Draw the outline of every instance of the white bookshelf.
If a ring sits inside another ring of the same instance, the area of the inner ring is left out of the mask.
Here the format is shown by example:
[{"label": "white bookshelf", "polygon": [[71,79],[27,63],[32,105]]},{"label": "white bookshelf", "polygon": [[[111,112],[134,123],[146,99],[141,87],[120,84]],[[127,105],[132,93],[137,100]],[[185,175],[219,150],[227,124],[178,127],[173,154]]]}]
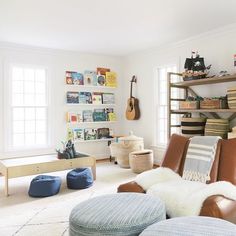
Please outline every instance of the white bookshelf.
[{"label": "white bookshelf", "polygon": [[83,125],[92,124],[113,124],[118,122],[116,121],[95,121],[91,122],[77,122],[75,123],[71,122],[73,123],[67,122],[67,125],[76,126],[81,125],[85,124]]},{"label": "white bookshelf", "polygon": [[105,139],[101,139],[89,140],[78,140],[73,142],[76,143],[83,143],[98,142],[104,142],[113,141],[116,139],[114,138],[105,138],[107,139],[103,138]]},{"label": "white bookshelf", "polygon": [[74,106],[72,107],[76,106],[80,107],[79,106],[83,107],[85,106],[98,107],[111,107],[112,106],[113,107],[117,105],[115,104],[87,104],[73,103],[66,103],[67,106]]}]

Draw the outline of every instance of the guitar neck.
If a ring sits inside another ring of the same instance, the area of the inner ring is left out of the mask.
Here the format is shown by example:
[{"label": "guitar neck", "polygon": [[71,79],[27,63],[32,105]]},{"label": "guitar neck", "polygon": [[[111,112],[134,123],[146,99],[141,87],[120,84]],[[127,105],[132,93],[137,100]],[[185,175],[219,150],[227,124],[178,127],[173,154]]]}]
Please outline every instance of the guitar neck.
[{"label": "guitar neck", "polygon": [[132,88],[133,82],[131,81],[130,94],[130,98],[132,98]]}]

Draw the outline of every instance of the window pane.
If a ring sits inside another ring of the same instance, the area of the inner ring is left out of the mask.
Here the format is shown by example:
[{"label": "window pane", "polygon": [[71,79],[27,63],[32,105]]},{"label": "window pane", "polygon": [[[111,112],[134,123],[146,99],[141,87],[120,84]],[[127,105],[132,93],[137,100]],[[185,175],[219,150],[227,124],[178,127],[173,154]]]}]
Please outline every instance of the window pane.
[{"label": "window pane", "polygon": [[24,82],[22,81],[13,81],[12,84],[12,93],[13,93],[16,94],[14,93],[22,94],[24,91]]},{"label": "window pane", "polygon": [[46,144],[46,134],[44,133],[37,133],[36,136],[36,144],[42,145]]},{"label": "window pane", "polygon": [[40,94],[36,94],[35,99],[35,105],[39,105],[38,106],[42,105],[42,106],[46,105],[46,102],[45,95]]},{"label": "window pane", "polygon": [[14,67],[12,73],[12,77],[13,81],[19,80],[23,80],[23,69],[22,68]]},{"label": "window pane", "polygon": [[27,81],[34,81],[34,70],[32,69],[26,68],[28,69],[24,69],[24,80]]},{"label": "window pane", "polygon": [[37,69],[35,73],[35,78],[36,82],[45,83],[46,81],[45,82],[46,74],[44,69]]},{"label": "window pane", "polygon": [[35,83],[35,85],[36,93],[43,94],[46,92],[45,89],[45,83]]},{"label": "window pane", "polygon": [[23,106],[24,104],[24,95],[22,94],[12,94],[12,105],[15,106]]},{"label": "window pane", "polygon": [[33,94],[25,94],[24,97],[24,105],[27,106],[34,106],[35,104],[35,95]]},{"label": "window pane", "polygon": [[36,119],[39,120],[45,120],[46,118],[46,108],[37,108],[36,111]]},{"label": "window pane", "polygon": [[13,124],[13,133],[24,133],[24,121],[14,121]]},{"label": "window pane", "polygon": [[18,146],[23,146],[24,144],[24,134],[13,134],[13,146],[20,147]]},{"label": "window pane", "polygon": [[25,121],[25,132],[28,133],[34,133],[35,131],[35,121]]},{"label": "window pane", "polygon": [[35,91],[35,85],[34,81],[25,81],[24,84],[24,92],[30,94],[34,93]]},{"label": "window pane", "polygon": [[24,120],[24,108],[13,108],[13,120]]},{"label": "window pane", "polygon": [[35,120],[35,108],[25,108],[25,120]]},{"label": "window pane", "polygon": [[46,131],[46,122],[44,121],[36,121],[36,131],[37,133],[41,133]]},{"label": "window pane", "polygon": [[34,145],[35,143],[35,133],[29,133],[27,134],[26,132],[25,137],[25,145],[30,146],[30,145]]}]

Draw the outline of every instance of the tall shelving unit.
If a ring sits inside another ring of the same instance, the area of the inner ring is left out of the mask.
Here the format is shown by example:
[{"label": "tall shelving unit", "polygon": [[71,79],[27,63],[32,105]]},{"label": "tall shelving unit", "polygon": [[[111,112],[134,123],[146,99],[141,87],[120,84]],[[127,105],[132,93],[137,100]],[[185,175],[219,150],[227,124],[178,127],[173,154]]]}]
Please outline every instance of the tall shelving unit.
[{"label": "tall shelving unit", "polygon": [[[169,72],[167,75],[168,91],[167,89],[168,103],[167,102],[168,110],[167,108],[168,116],[167,114],[168,122],[168,127],[167,131],[168,139],[171,135],[171,129],[175,127],[180,128],[181,126],[180,124],[176,125],[172,124],[171,119],[172,114],[176,114],[181,115],[188,113],[201,113],[207,116],[210,114],[215,118],[221,118],[219,114],[226,113],[231,113],[229,117],[228,118],[229,121],[232,121],[235,117],[236,119],[236,109],[172,109],[172,101],[185,101],[188,96],[190,95],[195,96],[199,96],[190,86],[206,85],[222,83],[232,82],[236,81],[236,75],[233,75],[221,77],[217,77],[202,79],[188,81],[176,82],[177,83],[172,82],[172,77],[174,76],[178,76],[182,77],[182,73],[177,73]],[[184,91],[184,98],[175,98],[171,97],[171,94],[172,88],[176,88],[181,89]]]}]

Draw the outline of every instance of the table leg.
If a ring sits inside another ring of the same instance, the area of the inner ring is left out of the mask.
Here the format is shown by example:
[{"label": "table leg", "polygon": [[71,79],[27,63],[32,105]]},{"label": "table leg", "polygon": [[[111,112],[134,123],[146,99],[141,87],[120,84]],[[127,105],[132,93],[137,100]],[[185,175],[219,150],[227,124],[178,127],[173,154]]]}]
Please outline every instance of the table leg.
[{"label": "table leg", "polygon": [[8,172],[6,169],[5,176],[5,195],[6,197],[9,196],[8,189]]}]

